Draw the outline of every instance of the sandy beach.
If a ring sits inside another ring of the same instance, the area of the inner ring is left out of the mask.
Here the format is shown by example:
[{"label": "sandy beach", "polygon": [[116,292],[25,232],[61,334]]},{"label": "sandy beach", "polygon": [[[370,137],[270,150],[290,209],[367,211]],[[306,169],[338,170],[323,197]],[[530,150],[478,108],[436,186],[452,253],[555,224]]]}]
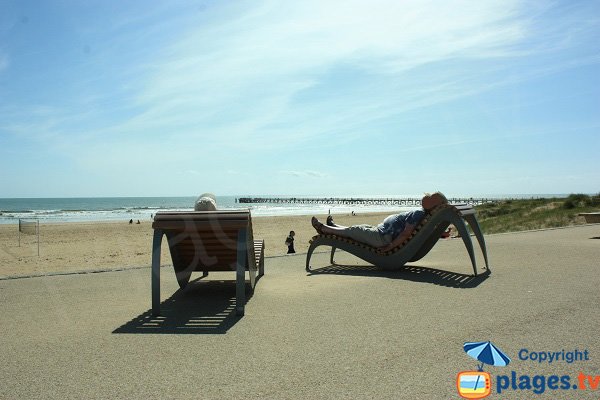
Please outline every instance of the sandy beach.
[{"label": "sandy beach", "polygon": [[[40,223],[40,257],[37,256],[37,239],[35,235],[21,234],[20,245],[17,225],[0,225],[0,276],[23,276],[70,272],[150,266],[151,259],[152,225],[151,220],[143,220],[138,224],[129,224],[127,220],[122,222],[52,223]],[[310,238],[316,234],[310,223],[310,216],[278,216],[276,217],[253,217],[253,225],[254,237],[264,239],[266,247],[266,256],[284,255],[288,252],[284,242],[290,230],[295,230],[295,249],[297,253],[306,252]],[[352,216],[348,214],[334,215],[336,222],[345,225],[360,223],[377,224],[390,213],[369,213]],[[162,264],[170,264],[169,254],[166,248],[162,251],[163,259]]]}]

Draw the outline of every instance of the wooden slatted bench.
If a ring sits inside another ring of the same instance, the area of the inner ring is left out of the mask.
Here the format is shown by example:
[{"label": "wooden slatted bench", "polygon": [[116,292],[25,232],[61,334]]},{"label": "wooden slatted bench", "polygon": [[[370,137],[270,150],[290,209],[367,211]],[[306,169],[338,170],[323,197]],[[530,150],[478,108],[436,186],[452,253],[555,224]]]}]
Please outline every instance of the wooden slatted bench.
[{"label": "wooden slatted bench", "polygon": [[329,234],[322,234],[312,237],[306,259],[306,271],[311,272],[310,259],[315,249],[320,246],[331,246],[330,263],[335,265],[334,256],[336,249],[341,249],[383,269],[395,269],[403,267],[407,262],[414,262],[425,256],[437,242],[450,224],[454,225],[460,234],[471,260],[474,275],[477,275],[476,263],[473,246],[465,222],[468,223],[477,239],[483,254],[487,270],[489,271],[487,252],[484,238],[476,218],[476,212],[472,206],[461,204],[443,204],[428,212],[415,228],[410,237],[392,250],[385,252],[363,243],[347,238]]},{"label": "wooden slatted bench", "polygon": [[254,290],[256,279],[264,274],[264,240],[253,240],[251,217],[249,210],[229,210],[223,211],[175,212],[160,212],[156,214],[152,226],[154,230],[152,257],[152,315],[160,315],[160,259],[162,239],[166,235],[177,281],[182,289],[186,287],[193,272],[201,271],[205,277],[209,271],[236,271],[236,315],[243,315],[245,302],[245,271],[249,273],[250,287]]}]

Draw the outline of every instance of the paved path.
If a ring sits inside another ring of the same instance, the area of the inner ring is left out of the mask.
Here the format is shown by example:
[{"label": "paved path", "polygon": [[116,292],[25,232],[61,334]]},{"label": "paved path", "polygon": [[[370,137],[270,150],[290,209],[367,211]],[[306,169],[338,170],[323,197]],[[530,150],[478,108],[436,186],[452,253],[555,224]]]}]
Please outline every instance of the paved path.
[{"label": "paved path", "polygon": [[[363,266],[350,256],[340,257],[341,267],[327,267],[327,253],[313,257],[316,274],[306,275],[303,255],[266,259],[266,273],[246,307],[246,315],[239,320],[233,313],[234,283],[217,280],[233,278],[229,275],[210,274],[210,281],[197,281],[181,293],[176,293],[176,282],[169,268],[162,272],[163,318],[150,318],[150,269],[22,279],[0,281],[0,399],[458,399],[455,382],[458,371],[476,369],[477,363],[462,351],[463,342],[491,340],[514,360],[508,367],[485,367],[492,376],[493,398],[519,399],[539,397],[530,391],[508,389],[497,395],[498,375],[571,375],[571,384],[577,383],[577,374],[600,375],[600,238],[600,224],[575,228],[487,236],[492,275],[472,279],[469,259],[460,240],[441,241],[426,258],[401,272],[381,272]],[[543,363],[519,360],[520,349],[535,351],[588,350],[590,361]],[[599,391],[545,389],[544,398],[563,399],[600,398]]]}]

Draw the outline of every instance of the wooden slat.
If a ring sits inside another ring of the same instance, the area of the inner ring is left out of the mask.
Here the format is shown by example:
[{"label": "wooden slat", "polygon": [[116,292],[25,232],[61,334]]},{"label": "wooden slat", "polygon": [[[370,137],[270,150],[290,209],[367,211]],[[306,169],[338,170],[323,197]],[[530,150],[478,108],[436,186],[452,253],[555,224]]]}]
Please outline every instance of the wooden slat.
[{"label": "wooden slat", "polygon": [[176,245],[178,251],[195,252],[235,252],[236,246],[206,246],[182,245]]},{"label": "wooden slat", "polygon": [[154,215],[159,217],[164,216],[172,216],[187,215],[200,216],[221,215],[225,216],[238,214],[245,215],[249,215],[250,213],[249,209],[227,209],[229,210],[206,211],[159,211]]},{"label": "wooden slat", "polygon": [[240,229],[248,226],[248,220],[242,220],[196,221],[190,220],[162,220],[158,221],[154,221],[152,225],[152,229],[175,230],[184,232],[203,231],[226,230]]},{"label": "wooden slat", "polygon": [[236,257],[231,256],[231,254],[223,252],[224,253],[213,253],[191,252],[179,252],[179,256],[182,260],[184,259],[188,260],[195,259],[202,261],[203,260],[207,260],[216,259],[216,262],[224,262],[226,259],[228,263],[230,260],[236,260]]},{"label": "wooden slat", "polygon": [[190,239],[177,240],[177,238],[172,238],[171,241],[175,244],[179,246],[186,247],[203,247],[207,248],[214,247],[223,247],[223,246],[231,248],[237,247],[236,239],[230,238],[221,238],[218,240],[188,240]]},{"label": "wooden slat", "polygon": [[191,253],[183,253],[178,256],[182,260],[198,260],[198,262],[206,262],[223,263],[237,260],[229,254],[211,254],[195,253],[189,252]]},{"label": "wooden slat", "polygon": [[210,229],[231,229],[229,230],[239,229],[248,226],[248,221],[244,220],[232,220],[210,221],[177,220],[163,220],[159,221],[153,221],[153,228],[169,228],[173,229],[191,227],[197,227],[203,229],[209,228]]},{"label": "wooden slat", "polygon": [[156,215],[162,216],[169,215],[196,215],[200,216],[205,215],[223,215],[244,214],[248,214],[250,213],[249,209],[220,209],[222,210],[210,211],[159,211]]},{"label": "wooden slat", "polygon": [[212,247],[190,246],[177,246],[177,251],[181,252],[192,253],[220,254],[224,254],[231,253],[236,251],[236,246],[221,246],[217,247],[217,246]]},{"label": "wooden slat", "polygon": [[237,259],[237,258],[229,253],[213,254],[207,253],[209,254],[197,252],[181,252],[178,257],[182,260],[193,260],[195,259],[200,261],[204,260],[207,261],[213,259],[215,263],[228,263]]},{"label": "wooden slat", "polygon": [[231,251],[223,251],[217,252],[211,251],[205,252],[207,251],[191,251],[179,250],[179,258],[190,258],[199,257],[200,259],[208,257],[215,257],[219,260],[224,259],[230,259],[235,260],[235,257],[231,256]]},{"label": "wooden slat", "polygon": [[230,212],[216,211],[214,212],[181,212],[157,213],[154,217],[154,221],[178,220],[199,221],[214,221],[237,220],[249,220],[250,218],[249,212]]},{"label": "wooden slat", "polygon": [[182,226],[214,227],[232,227],[229,229],[234,229],[240,227],[244,227],[248,225],[248,221],[244,219],[211,220],[203,220],[181,219],[164,219],[164,220],[153,221],[153,226],[158,227],[169,226],[174,225],[172,226],[184,225]]},{"label": "wooden slat", "polygon": [[237,230],[248,226],[250,219],[250,212],[247,210],[225,210],[202,212],[159,212],[154,217],[154,221],[152,225],[153,229],[173,230],[177,230],[185,232],[200,231]]},{"label": "wooden slat", "polygon": [[[208,271],[235,271],[235,263],[231,263],[233,264],[225,265],[227,264],[222,264],[212,265],[205,268],[200,265],[196,266],[196,268],[192,271],[204,271],[205,269]],[[186,269],[187,265],[184,264],[184,265],[179,268],[176,267],[176,270],[182,271]]]}]

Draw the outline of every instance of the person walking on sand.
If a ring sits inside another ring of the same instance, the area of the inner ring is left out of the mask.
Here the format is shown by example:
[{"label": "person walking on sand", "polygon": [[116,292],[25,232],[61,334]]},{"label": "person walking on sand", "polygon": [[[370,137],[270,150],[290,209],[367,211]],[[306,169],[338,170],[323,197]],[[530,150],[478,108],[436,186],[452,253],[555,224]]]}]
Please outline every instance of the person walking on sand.
[{"label": "person walking on sand", "polygon": [[295,233],[292,229],[289,234],[285,241],[285,243],[288,247],[288,251],[287,254],[291,254],[296,253],[294,247],[294,239]]},{"label": "person walking on sand", "polygon": [[314,215],[311,220],[312,225],[319,234],[331,234],[350,238],[377,248],[383,251],[388,251],[400,244],[409,236],[424,216],[426,212],[431,210],[439,205],[448,203],[446,198],[440,191],[432,194],[425,194],[421,201],[422,209],[415,210],[398,214],[388,216],[378,226],[373,226],[364,224],[347,227],[334,224],[330,226],[321,223]]}]

